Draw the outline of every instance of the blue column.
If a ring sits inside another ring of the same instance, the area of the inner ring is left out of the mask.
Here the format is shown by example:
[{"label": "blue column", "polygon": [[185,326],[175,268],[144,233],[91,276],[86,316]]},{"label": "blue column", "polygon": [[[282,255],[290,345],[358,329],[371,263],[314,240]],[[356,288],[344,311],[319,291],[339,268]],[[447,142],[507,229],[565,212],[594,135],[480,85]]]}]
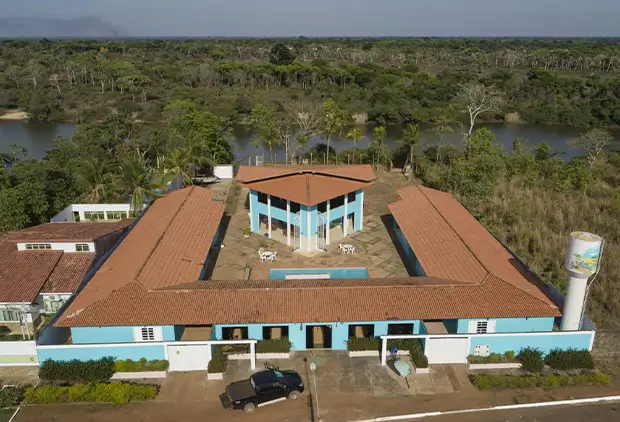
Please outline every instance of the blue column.
[{"label": "blue column", "polygon": [[[363,190],[359,189],[361,190],[356,191],[355,200],[354,204],[349,205],[348,213],[354,212],[354,231],[358,231],[362,230],[362,220],[363,216],[362,212],[363,202]],[[350,207],[353,206],[353,209]]]},{"label": "blue column", "polygon": [[300,205],[300,234],[304,236],[308,236],[308,223],[307,225],[308,218],[308,214],[307,209],[309,208],[304,205]]},{"label": "blue column", "polygon": [[259,208],[258,195],[256,191],[251,190],[249,194],[250,205],[251,217],[251,228],[253,232],[258,233],[259,231]]}]

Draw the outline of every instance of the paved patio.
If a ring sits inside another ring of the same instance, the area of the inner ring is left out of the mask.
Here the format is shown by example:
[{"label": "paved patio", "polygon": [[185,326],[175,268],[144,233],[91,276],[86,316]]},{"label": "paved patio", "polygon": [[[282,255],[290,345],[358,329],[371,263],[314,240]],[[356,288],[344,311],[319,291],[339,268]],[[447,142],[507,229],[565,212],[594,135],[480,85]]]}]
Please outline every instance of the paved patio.
[{"label": "paved patio", "polygon": [[[244,238],[242,230],[249,225],[247,202],[248,189],[243,188],[233,192],[234,198],[229,198],[229,205],[226,212],[229,219],[225,236],[223,242],[224,248],[220,249],[211,276],[214,280],[268,279],[270,268],[329,267],[366,267],[371,278],[403,277],[409,274],[394,243],[391,232],[392,218],[386,205],[399,199],[396,190],[410,184],[399,172],[378,173],[377,183],[366,190],[365,197],[363,231],[349,235],[346,242],[356,246],[356,254],[342,255],[338,249],[338,241],[328,245],[326,251],[310,258],[292,252],[292,247],[274,240],[253,234],[248,238]],[[259,263],[258,252],[260,248],[277,252],[277,260],[272,263]]]}]

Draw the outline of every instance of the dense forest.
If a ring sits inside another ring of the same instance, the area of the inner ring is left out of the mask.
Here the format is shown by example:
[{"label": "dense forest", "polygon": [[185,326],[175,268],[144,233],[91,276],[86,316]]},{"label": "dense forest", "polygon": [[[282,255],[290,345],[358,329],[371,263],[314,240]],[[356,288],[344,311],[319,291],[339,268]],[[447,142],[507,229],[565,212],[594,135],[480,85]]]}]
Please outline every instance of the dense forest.
[{"label": "dense forest", "polygon": [[140,120],[156,120],[167,104],[175,100],[188,100],[209,111],[237,121],[247,121],[252,108],[260,102],[284,106],[292,97],[321,102],[331,97],[363,122],[390,123],[431,123],[440,115],[448,113],[455,120],[461,121],[463,110],[456,105],[463,84],[475,82],[494,87],[504,100],[500,106],[485,116],[486,120],[506,120],[579,126],[620,124],[620,47],[616,39],[571,40],[563,39],[319,39],[301,37],[287,40],[245,39],[167,41],[163,40],[125,41],[5,41],[0,44],[0,110],[24,109],[35,119],[86,122],[103,119],[111,111],[129,114]]},{"label": "dense forest", "polygon": [[[241,122],[252,127],[254,141],[270,149],[283,146],[286,152],[283,163],[300,162],[312,154],[326,162],[370,163],[380,172],[400,167],[413,180],[454,194],[494,234],[528,263],[541,278],[563,289],[566,276],[562,266],[569,231],[588,230],[607,238],[602,270],[592,289],[588,314],[602,327],[620,327],[620,266],[613,258],[620,250],[620,157],[608,128],[620,125],[620,46],[617,40],[457,39],[296,39],[284,40],[250,39],[164,41],[6,41],[0,44],[0,112],[23,110],[34,120],[72,120],[80,123],[71,141],[59,139],[44,159],[31,161],[17,145],[0,152],[0,231],[13,230],[44,222],[71,202],[140,201],[156,197],[169,180],[180,176],[189,184],[193,175],[207,172],[212,164],[235,162],[230,140],[232,123]],[[494,134],[483,126],[484,122],[505,120],[535,123],[559,123],[588,128],[573,143],[584,155],[569,161],[561,160],[544,141],[534,150],[525,150],[517,138],[508,154],[495,143]],[[385,145],[386,124],[401,123],[404,128],[397,149]],[[425,150],[420,143],[420,125],[431,127],[439,142]],[[372,123],[370,146],[359,148],[362,133],[358,124]],[[462,134],[464,148],[442,141],[450,131]],[[337,153],[329,142],[347,139],[350,149]],[[326,142],[309,148],[308,139],[319,134]]]}]

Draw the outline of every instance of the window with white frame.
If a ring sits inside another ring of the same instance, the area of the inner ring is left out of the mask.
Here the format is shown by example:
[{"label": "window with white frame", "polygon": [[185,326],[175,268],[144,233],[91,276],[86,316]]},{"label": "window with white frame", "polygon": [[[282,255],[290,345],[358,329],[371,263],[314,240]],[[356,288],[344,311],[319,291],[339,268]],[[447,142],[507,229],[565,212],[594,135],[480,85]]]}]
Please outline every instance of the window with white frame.
[{"label": "window with white frame", "polygon": [[475,334],[482,334],[493,333],[495,332],[496,322],[495,320],[477,320],[473,321],[469,321],[468,333]]},{"label": "window with white frame", "polygon": [[26,244],[25,247],[26,250],[50,250],[51,248],[51,244]]},{"label": "window with white frame", "polygon": [[106,214],[108,220],[117,220],[126,219],[127,217],[127,212],[117,211],[107,211]]},{"label": "window with white frame", "polygon": [[85,219],[91,221],[101,220],[105,220],[105,212],[103,211],[85,211],[84,214]]},{"label": "window with white frame", "polygon": [[134,327],[134,341],[139,342],[162,341],[162,332],[161,327]]},{"label": "window with white frame", "polygon": [[90,252],[90,249],[88,244],[76,244],[76,252]]},{"label": "window with white frame", "polygon": [[0,310],[0,321],[12,322],[19,321],[19,315],[17,311],[7,309],[4,309]]}]

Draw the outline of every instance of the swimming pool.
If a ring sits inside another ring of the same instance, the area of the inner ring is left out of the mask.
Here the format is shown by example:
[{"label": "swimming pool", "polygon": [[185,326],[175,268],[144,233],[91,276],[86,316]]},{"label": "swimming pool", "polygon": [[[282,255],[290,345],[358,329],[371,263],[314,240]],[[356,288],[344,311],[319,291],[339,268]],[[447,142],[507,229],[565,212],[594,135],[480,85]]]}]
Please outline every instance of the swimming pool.
[{"label": "swimming pool", "polygon": [[341,279],[364,278],[370,278],[366,268],[358,267],[356,268],[295,268],[273,269],[270,270],[270,279],[273,280],[296,279]]}]

